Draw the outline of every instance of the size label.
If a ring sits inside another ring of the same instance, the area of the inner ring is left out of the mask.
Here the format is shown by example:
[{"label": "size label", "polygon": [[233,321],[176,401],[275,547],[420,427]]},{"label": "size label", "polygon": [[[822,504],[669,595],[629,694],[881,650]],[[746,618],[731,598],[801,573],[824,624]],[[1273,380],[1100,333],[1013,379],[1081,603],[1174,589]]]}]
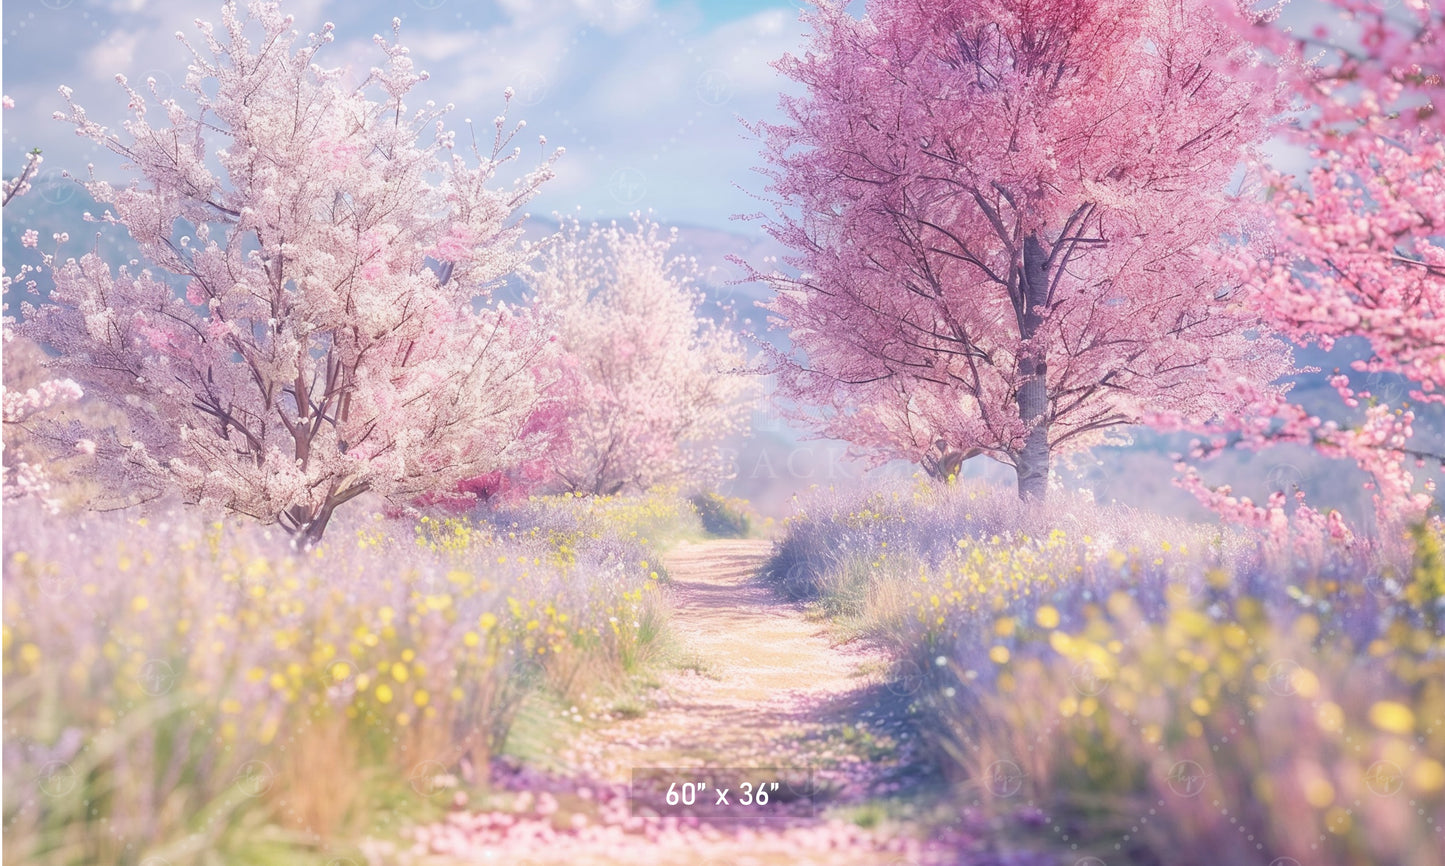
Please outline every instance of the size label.
[{"label": "size label", "polygon": [[630,796],[631,814],[636,817],[680,817],[752,819],[814,817],[817,805],[812,770],[804,768],[633,768]]}]

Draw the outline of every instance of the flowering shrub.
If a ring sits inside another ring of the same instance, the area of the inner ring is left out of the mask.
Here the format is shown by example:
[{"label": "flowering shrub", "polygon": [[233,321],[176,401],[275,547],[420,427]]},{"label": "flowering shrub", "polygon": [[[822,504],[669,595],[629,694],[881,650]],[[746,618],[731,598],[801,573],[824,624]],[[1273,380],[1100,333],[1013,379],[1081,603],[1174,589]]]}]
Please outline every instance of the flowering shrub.
[{"label": "flowering shrub", "polygon": [[1284,548],[1258,536],[1075,503],[1057,515],[1026,514],[1007,496],[968,489],[940,491],[889,489],[857,501],[820,501],[792,520],[772,562],[771,577],[797,596],[819,599],[829,613],[889,645],[927,720],[922,727],[964,804],[1015,825],[1029,847],[1063,846],[1072,855],[1141,863],[1298,863],[1424,862],[1441,849],[1445,804],[1445,582],[1440,527],[1416,529],[1414,560],[1387,561],[1324,534]]},{"label": "flowering shrub", "polygon": [[551,528],[517,524],[509,531],[459,520],[422,519],[414,537],[385,522],[360,520],[306,555],[292,554],[282,533],[177,514],[140,520],[116,515],[55,519],[25,502],[4,513],[5,841],[28,862],[138,862],[151,855],[182,865],[206,852],[259,844],[249,829],[270,820],[294,831],[293,841],[330,838],[366,815],[368,791],[411,788],[420,809],[448,784],[485,780],[489,762],[505,742],[513,715],[530,690],[565,683],[583,665],[591,675],[617,676],[645,655],[661,630],[650,554],[643,542],[606,534],[560,535]]}]

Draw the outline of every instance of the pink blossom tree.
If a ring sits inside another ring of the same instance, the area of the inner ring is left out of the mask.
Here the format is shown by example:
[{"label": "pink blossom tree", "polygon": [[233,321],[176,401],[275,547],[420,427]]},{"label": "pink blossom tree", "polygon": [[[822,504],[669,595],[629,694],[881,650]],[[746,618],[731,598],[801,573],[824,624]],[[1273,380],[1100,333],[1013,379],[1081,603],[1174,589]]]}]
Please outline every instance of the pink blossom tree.
[{"label": "pink blossom tree", "polygon": [[823,2],[807,18],[816,32],[805,56],[783,58],[777,68],[806,87],[806,96],[782,100],[790,123],[759,125],[775,211],[767,229],[790,250],[798,275],[755,274],[777,288],[769,310],[792,334],[793,352],[776,357],[781,391],[822,431],[880,459],[978,451],[1015,467],[1021,498],[1044,497],[1052,454],[1097,443],[1108,428],[1139,422],[1146,414],[1206,418],[1233,412],[1245,395],[1289,369],[1282,345],[1250,331],[1258,324],[1223,259],[1227,238],[1239,236],[1249,210],[1226,192],[1238,167],[1253,156],[1277,107],[1275,92],[1242,71],[1254,61],[1246,42],[1218,22],[1202,0],[1082,0],[1065,4],[1040,0],[872,0],[862,21],[846,15],[843,3]]},{"label": "pink blossom tree", "polygon": [[190,108],[171,98],[156,106],[119,76],[132,115],[119,135],[96,124],[62,87],[70,108],[56,117],[123,156],[140,177],[125,189],[91,177],[85,187],[106,209],[99,221],[127,227],[145,257],[113,270],[93,252],[78,259],[46,255],[56,285],[47,304],[27,307],[20,331],[60,352],[55,366],[125,411],[131,434],[96,436],[100,466],[112,476],[180,490],[190,499],[282,524],[304,546],[318,541],[335,509],[367,491],[399,504],[529,459],[545,447],[549,432],[529,424],[545,400],[547,338],[528,314],[488,303],[491,287],[530,257],[513,215],[550,174],[551,159],[507,186],[492,181],[521,152],[511,143],[521,126],[498,116],[489,147],[460,152],[442,120],[451,107],[406,104],[424,78],[398,43],[375,37],[384,62],[355,87],[314,61],[331,38],[331,25],[303,40],[274,3],[252,2],[246,15],[227,2],[219,29],[197,22],[202,36],[184,82]]},{"label": "pink blossom tree", "polygon": [[[1222,15],[1273,57],[1271,67],[1282,69],[1297,110],[1287,138],[1307,149],[1312,165],[1304,178],[1271,170],[1268,182],[1277,219],[1272,247],[1246,260],[1251,276],[1265,289],[1250,296],[1271,327],[1299,341],[1329,348],[1346,337],[1364,338],[1372,354],[1353,365],[1358,372],[1398,374],[1413,384],[1411,401],[1445,404],[1445,130],[1445,8],[1419,0],[1390,4],[1352,0],[1330,0],[1312,9],[1320,21],[1303,35],[1280,26],[1277,9],[1254,15],[1229,0],[1220,0]],[[1282,442],[1310,443],[1327,456],[1352,459],[1371,476],[1377,517],[1384,526],[1417,517],[1430,503],[1431,481],[1421,493],[1408,467],[1434,455],[1411,445],[1415,413],[1407,404],[1391,407],[1341,374],[1330,379],[1348,409],[1358,409],[1358,423],[1327,422],[1284,400],[1275,400],[1258,419],[1234,424],[1234,436],[1214,442],[1206,453],[1231,443],[1257,448]]]},{"label": "pink blossom tree", "polygon": [[744,430],[758,387],[744,371],[748,359],[736,333],[700,315],[701,296],[694,262],[669,254],[677,235],[639,217],[631,230],[614,224],[584,229],[574,221],[564,222],[560,239],[546,249],[526,275],[539,313],[554,330],[569,365],[574,397],[566,423],[569,444],[547,462],[556,488],[599,495],[644,490],[657,484],[704,485],[716,482],[726,470],[720,447],[726,437]]}]

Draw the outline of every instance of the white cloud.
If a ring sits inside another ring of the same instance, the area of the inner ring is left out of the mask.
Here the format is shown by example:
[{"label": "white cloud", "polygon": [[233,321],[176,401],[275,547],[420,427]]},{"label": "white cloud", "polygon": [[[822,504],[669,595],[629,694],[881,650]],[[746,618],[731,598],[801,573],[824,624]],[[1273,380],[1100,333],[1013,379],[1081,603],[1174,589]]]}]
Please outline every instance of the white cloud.
[{"label": "white cloud", "polygon": [[114,32],[107,40],[96,45],[86,52],[84,63],[86,74],[97,79],[113,78],[117,73],[124,73],[134,81],[137,51],[143,38],[140,32]]},{"label": "white cloud", "polygon": [[707,35],[706,50],[715,60],[716,67],[726,72],[734,86],[743,92],[776,92],[786,81],[769,65],[786,53],[798,51],[803,41],[803,25],[798,22],[794,11],[778,9],[759,12],[749,17],[724,24]]},{"label": "white cloud", "polygon": [[477,51],[477,34],[470,32],[448,32],[435,30],[419,31],[402,29],[403,42],[411,51],[412,56],[422,63],[438,63],[466,57],[469,53]]},{"label": "white cloud", "polygon": [[[582,204],[590,217],[624,213],[633,207],[656,208],[660,217],[726,226],[729,213],[750,207],[730,185],[750,182],[756,147],[741,140],[736,115],[753,119],[772,115],[781,81],[766,64],[799,42],[794,10],[761,12],[713,26],[690,4],[658,6],[655,0],[499,0],[494,4],[383,3],[378,0],[291,0],[287,5],[301,33],[315,32],[326,19],[337,23],[337,40],[317,58],[325,66],[348,68],[357,81],[379,60],[371,34],[388,34],[392,15],[403,15],[401,38],[430,77],[414,98],[457,105],[453,126],[470,116],[480,136],[489,138],[491,118],[501,111],[506,86],[518,91],[509,116],[528,120],[522,163],[531,165],[542,150],[535,142],[538,133],[569,150],[534,210],[543,213]],[[24,101],[5,118],[7,165],[36,145],[46,148],[47,167],[80,169],[93,158],[101,175],[126,178],[63,125],[43,118],[62,106],[53,88],[67,82],[94,119],[114,129],[125,116],[124,99],[111,79],[121,70],[139,87],[154,74],[163,90],[180,84],[189,56],[173,35],[179,30],[195,41],[194,17],[218,19],[219,2],[198,4],[193,0],[110,0],[90,13],[96,24],[76,31],[77,15],[52,15],[40,20],[47,29],[7,71],[7,91]],[[638,203],[609,189],[610,180],[625,167],[646,173],[646,197]]]}]

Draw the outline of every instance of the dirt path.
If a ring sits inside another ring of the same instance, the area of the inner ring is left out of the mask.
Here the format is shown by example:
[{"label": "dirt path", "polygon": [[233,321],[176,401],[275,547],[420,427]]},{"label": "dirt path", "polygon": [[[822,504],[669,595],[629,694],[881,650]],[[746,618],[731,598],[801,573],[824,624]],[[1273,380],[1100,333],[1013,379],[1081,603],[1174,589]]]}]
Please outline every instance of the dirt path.
[{"label": "dirt path", "polygon": [[687,864],[692,866],[921,864],[935,859],[899,833],[870,833],[843,821],[818,818],[713,821],[632,817],[627,798],[631,770],[638,767],[808,767],[833,804],[855,802],[898,785],[892,774],[908,766],[912,740],[901,719],[886,714],[902,704],[881,679],[888,661],[877,652],[857,645],[834,646],[820,624],[808,621],[798,606],[782,600],[755,577],[771,549],[768,541],[740,540],[681,545],[668,556],[672,631],[697,669],[670,673],[651,707],[639,717],[612,721],[588,732],[557,759],[574,775],[564,780],[529,775],[513,783],[518,792],[510,814],[457,811],[445,824],[426,829],[417,844],[427,863]]},{"label": "dirt path", "polygon": [[640,718],[618,723],[600,732],[603,748],[595,753],[593,743],[582,743],[571,765],[603,778],[625,781],[631,767],[704,766],[740,767],[768,766],[782,758],[816,764],[847,756],[809,753],[808,745],[822,745],[821,730],[850,721],[880,682],[888,659],[860,646],[833,646],[820,623],[807,622],[798,606],[779,599],[769,587],[753,579],[770,551],[769,541],[713,541],[680,547],[666,560],[672,580],[672,628],[688,659],[697,661],[702,673],[687,672],[668,681],[663,704]]}]

